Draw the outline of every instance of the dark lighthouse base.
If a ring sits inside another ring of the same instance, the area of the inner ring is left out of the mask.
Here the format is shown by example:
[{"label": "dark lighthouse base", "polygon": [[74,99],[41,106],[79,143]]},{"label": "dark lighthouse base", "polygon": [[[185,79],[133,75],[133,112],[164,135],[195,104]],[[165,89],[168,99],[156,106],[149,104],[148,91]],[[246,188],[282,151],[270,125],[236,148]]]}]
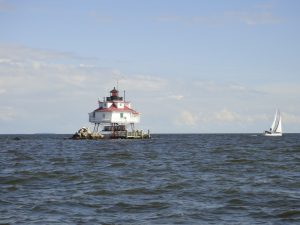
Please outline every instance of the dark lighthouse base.
[{"label": "dark lighthouse base", "polygon": [[96,140],[103,139],[150,139],[151,137],[149,129],[147,133],[144,133],[142,130],[138,131],[140,130],[126,131],[128,130],[122,131],[116,131],[106,132],[102,134],[98,132],[92,132],[88,129],[84,127],[80,129],[69,139],[79,140],[86,139]]}]

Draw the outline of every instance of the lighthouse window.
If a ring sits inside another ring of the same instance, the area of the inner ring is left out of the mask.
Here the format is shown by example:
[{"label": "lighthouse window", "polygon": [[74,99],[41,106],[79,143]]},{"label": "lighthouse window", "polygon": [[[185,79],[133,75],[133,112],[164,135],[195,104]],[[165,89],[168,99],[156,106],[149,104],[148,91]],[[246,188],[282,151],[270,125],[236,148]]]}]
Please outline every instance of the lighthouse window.
[{"label": "lighthouse window", "polygon": [[103,112],[102,116],[103,114],[103,118],[105,118],[105,114]]},{"label": "lighthouse window", "polygon": [[120,118],[123,118],[123,113],[120,113]]}]

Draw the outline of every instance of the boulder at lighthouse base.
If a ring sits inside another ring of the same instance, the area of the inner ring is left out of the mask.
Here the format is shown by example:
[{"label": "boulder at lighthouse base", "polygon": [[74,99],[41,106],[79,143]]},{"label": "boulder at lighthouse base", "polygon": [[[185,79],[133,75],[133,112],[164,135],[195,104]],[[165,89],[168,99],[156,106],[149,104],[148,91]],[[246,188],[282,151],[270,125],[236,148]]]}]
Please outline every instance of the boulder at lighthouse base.
[{"label": "boulder at lighthouse base", "polygon": [[99,133],[91,132],[88,128],[84,127],[80,128],[71,138],[72,139],[77,139],[75,140],[84,139],[103,139],[104,137],[103,135]]}]

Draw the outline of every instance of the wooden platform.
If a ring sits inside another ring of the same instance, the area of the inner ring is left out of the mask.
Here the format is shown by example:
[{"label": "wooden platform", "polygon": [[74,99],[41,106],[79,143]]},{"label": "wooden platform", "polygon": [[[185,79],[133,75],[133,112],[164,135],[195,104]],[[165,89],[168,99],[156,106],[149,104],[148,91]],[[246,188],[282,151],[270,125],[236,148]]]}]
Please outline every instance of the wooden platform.
[{"label": "wooden platform", "polygon": [[124,139],[147,139],[151,138],[150,132],[149,129],[147,133],[145,133],[141,130],[136,130],[134,131],[118,131],[112,132],[109,138],[114,139],[119,139],[117,138]]}]

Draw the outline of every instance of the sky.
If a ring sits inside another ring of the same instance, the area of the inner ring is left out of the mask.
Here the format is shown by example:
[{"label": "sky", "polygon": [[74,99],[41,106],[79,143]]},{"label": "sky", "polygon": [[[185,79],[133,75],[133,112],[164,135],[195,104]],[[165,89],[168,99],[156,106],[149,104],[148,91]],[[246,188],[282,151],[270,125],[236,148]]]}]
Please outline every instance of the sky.
[{"label": "sky", "polygon": [[110,90],[116,85],[121,93],[126,89],[126,100],[130,100],[134,109],[141,113],[141,122],[137,128],[157,133],[260,133],[270,128],[276,108],[281,110],[284,132],[293,133],[300,132],[300,2],[296,0],[254,0],[250,1],[234,0],[77,0],[0,0],[0,133],[73,133],[83,126],[92,126],[88,122],[88,113],[97,108],[97,100],[109,95]]}]

